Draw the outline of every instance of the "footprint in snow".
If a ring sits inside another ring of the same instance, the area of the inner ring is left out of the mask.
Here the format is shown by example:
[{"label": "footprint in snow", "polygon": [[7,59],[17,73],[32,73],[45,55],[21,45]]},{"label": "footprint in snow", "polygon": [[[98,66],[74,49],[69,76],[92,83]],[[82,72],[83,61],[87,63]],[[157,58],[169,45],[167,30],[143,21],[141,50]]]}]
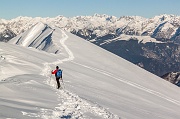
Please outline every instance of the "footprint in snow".
[{"label": "footprint in snow", "polygon": [[58,117],[65,119],[70,119],[68,118],[77,119],[87,119],[93,116],[98,118],[107,119],[119,119],[119,117],[118,116],[113,114],[106,109],[98,105],[87,101],[88,100],[82,99],[78,96],[65,90],[60,90],[58,95],[59,97],[62,101],[59,105],[60,106],[55,109],[60,111],[60,116]]}]

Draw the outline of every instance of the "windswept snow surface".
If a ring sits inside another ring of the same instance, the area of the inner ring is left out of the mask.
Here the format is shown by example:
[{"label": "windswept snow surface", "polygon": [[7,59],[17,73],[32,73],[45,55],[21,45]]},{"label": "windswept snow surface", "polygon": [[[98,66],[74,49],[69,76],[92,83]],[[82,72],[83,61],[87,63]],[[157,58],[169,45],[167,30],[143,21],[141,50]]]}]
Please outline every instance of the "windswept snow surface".
[{"label": "windswept snow surface", "polygon": [[[30,48],[14,45],[12,44],[0,43],[0,99],[0,118],[5,119],[41,119],[61,119],[59,118],[68,119],[70,118],[75,119],[124,119],[179,119],[180,115],[179,111],[180,105],[180,92],[178,87],[142,69],[131,63],[80,38],[69,33],[56,28],[55,32],[52,36],[52,40],[57,46],[61,48],[61,52],[57,54],[50,53]],[[56,89],[56,84],[54,76],[51,75],[51,71],[57,64],[63,71],[63,77],[64,83],[61,82],[63,89],[59,90]],[[28,39],[25,44],[32,41]],[[23,38],[21,42],[25,42]]]}]

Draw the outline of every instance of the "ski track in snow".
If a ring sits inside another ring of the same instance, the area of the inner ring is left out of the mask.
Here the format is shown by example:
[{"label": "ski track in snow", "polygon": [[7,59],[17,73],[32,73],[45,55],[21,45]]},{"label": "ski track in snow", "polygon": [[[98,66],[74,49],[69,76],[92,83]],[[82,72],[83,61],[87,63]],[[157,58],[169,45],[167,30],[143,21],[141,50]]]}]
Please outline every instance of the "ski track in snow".
[{"label": "ski track in snow", "polygon": [[129,85],[144,91],[156,96],[168,101],[180,106],[180,101],[175,100],[165,95],[153,90],[149,89],[138,84],[127,80],[121,79],[123,78],[112,76],[114,75],[110,73],[106,73],[105,71],[95,68],[90,67],[73,61],[72,62],[83,67],[88,68],[99,73],[106,75],[112,78],[122,82]]},{"label": "ski track in snow", "polygon": [[[97,104],[93,103],[81,98],[77,95],[65,90],[65,86],[64,89],[56,91],[56,92],[58,96],[58,100],[62,102],[57,105],[59,106],[54,109],[55,110],[49,109],[39,109],[41,110],[38,114],[23,112],[22,111],[23,115],[24,115],[32,117],[40,117],[44,119],[55,119],[62,118],[66,119],[70,118],[75,119],[90,119],[89,115],[93,116],[92,115],[97,118],[112,119],[118,119],[120,118],[116,115],[110,112],[106,109]],[[50,64],[51,65],[55,65],[68,61],[72,61],[74,58],[74,56],[70,49],[65,45],[65,41],[69,38],[68,37],[64,31],[62,31],[62,39],[60,39],[60,42],[68,54],[69,57],[64,59],[55,61],[56,62],[48,63],[44,63],[44,67],[41,73],[41,75],[43,75],[47,77],[49,79],[44,82],[52,87],[55,90],[58,90],[53,87],[56,87],[56,81],[54,80],[52,80],[52,75],[48,75],[51,70]],[[105,72],[106,74],[108,73],[106,72]]]}]

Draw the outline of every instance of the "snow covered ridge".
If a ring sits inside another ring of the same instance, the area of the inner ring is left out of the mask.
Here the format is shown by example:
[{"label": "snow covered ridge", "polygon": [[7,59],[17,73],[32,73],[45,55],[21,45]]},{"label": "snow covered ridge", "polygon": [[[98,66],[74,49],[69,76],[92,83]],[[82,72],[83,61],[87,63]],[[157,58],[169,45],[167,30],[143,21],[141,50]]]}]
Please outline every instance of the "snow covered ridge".
[{"label": "snow covered ridge", "polygon": [[31,47],[48,52],[58,54],[61,49],[58,45],[57,39],[59,39],[55,36],[57,35],[59,31],[56,31],[58,30],[52,28],[47,25],[40,22],[34,25],[34,26],[23,33],[20,34],[16,37],[10,40],[8,43],[20,45],[26,47]]},{"label": "snow covered ridge", "polygon": [[1,19],[0,22],[0,32],[2,32],[7,28],[12,30],[15,34],[19,34],[24,31],[28,30],[30,28],[38,22],[42,22],[51,26],[54,26],[59,27],[74,33],[82,36],[88,39],[91,39],[104,36],[110,34],[114,34],[112,35],[118,36],[122,34],[130,35],[145,36],[150,36],[157,39],[169,39],[174,40],[179,43],[179,37],[180,29],[179,31],[180,21],[180,16],[170,15],[166,15],[166,14],[153,17],[154,18],[149,18],[149,19],[138,16],[125,16],[118,18],[114,16],[102,15],[94,14],[96,15],[90,16],[78,16],[70,18],[65,17],[61,16],[58,16],[54,18],[42,18],[38,17],[34,18],[28,17],[18,17],[14,19],[8,20]]}]

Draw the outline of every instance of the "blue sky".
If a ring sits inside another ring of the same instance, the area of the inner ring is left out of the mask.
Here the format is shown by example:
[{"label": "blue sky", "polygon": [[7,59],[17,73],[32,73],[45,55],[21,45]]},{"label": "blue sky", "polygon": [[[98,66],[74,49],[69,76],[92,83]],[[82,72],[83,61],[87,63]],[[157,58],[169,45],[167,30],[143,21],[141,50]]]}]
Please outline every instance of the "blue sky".
[{"label": "blue sky", "polygon": [[149,18],[153,17],[156,15],[165,14],[169,14],[180,15],[180,0],[0,0],[0,18],[6,19],[10,19],[15,18],[19,16],[38,17],[55,17],[59,15],[62,15],[66,17],[71,17],[83,15],[94,15],[95,13],[102,14],[113,15],[117,17],[124,16],[135,16],[133,15]]}]

